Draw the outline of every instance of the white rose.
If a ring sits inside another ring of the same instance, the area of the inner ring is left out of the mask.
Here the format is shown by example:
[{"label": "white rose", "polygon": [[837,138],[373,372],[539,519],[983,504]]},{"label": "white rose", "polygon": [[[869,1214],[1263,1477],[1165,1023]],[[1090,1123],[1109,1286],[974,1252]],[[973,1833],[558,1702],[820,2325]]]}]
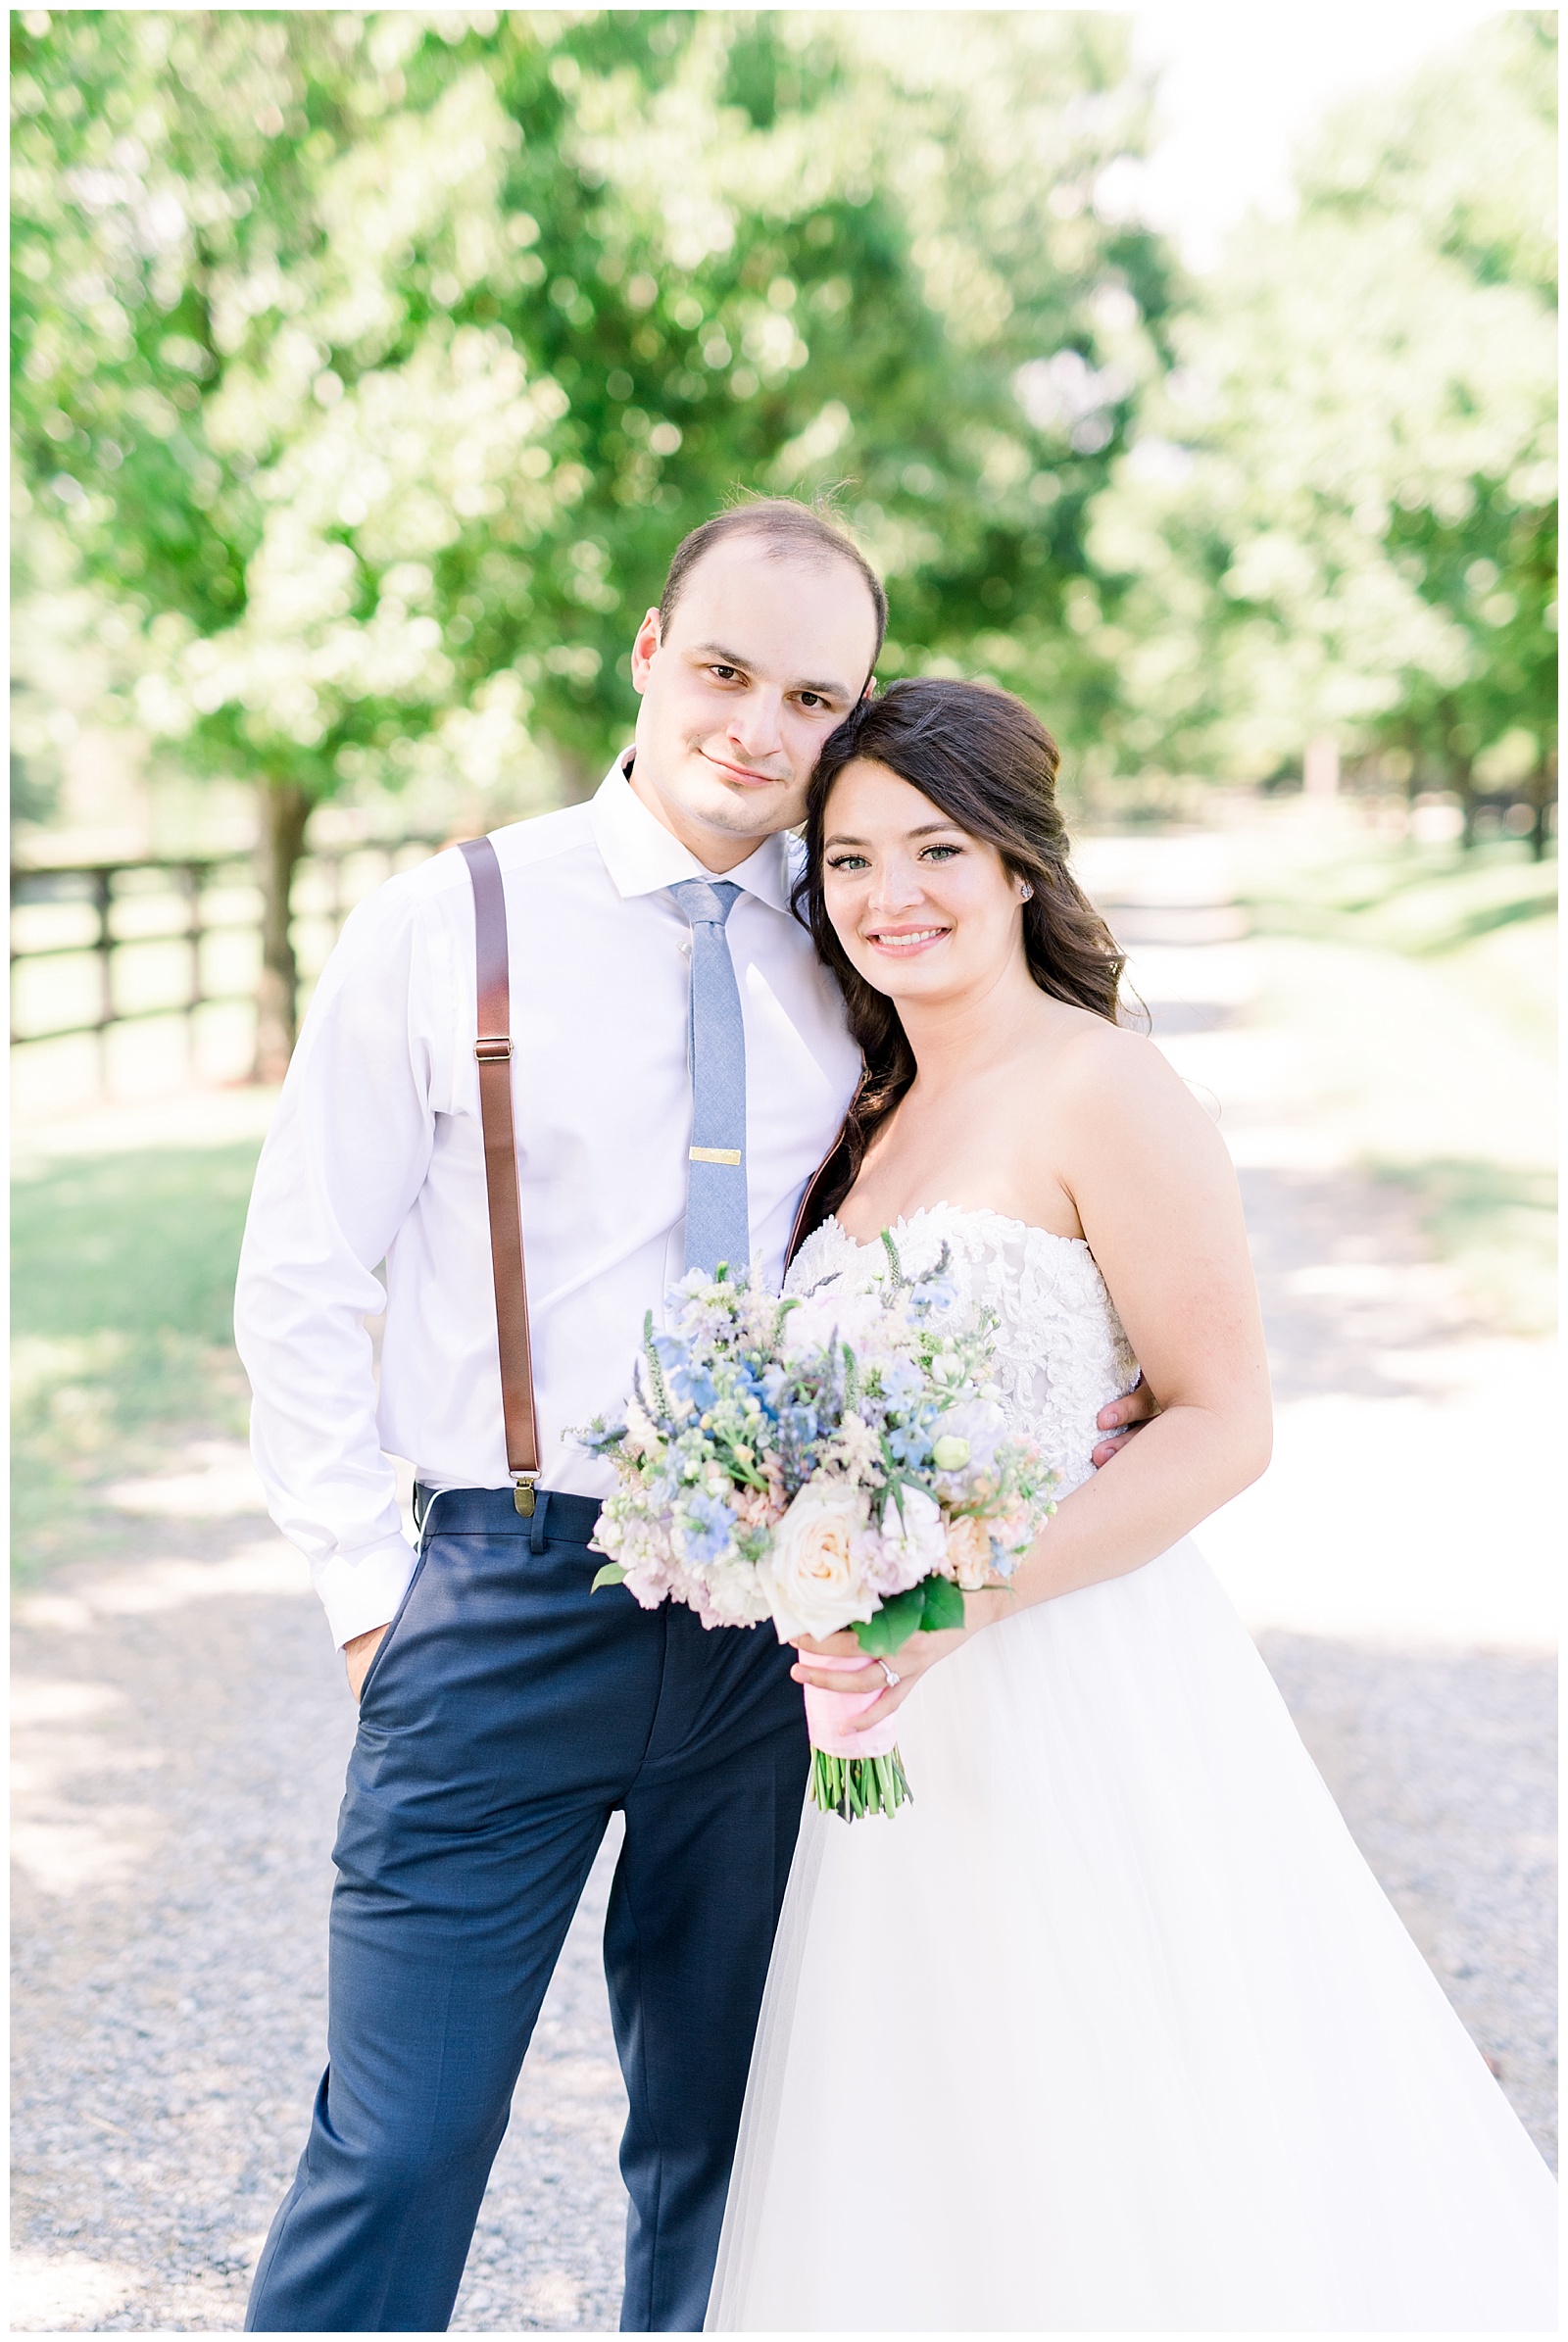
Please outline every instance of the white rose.
[{"label": "white rose", "polygon": [[770,1595],[772,1615],[783,1641],[801,1635],[823,1637],[856,1621],[870,1619],[877,1605],[876,1595],[865,1583],[862,1566],[862,1539],[867,1518],[864,1494],[840,1484],[815,1483],[801,1489],[774,1532],[770,1552],[763,1568]]}]

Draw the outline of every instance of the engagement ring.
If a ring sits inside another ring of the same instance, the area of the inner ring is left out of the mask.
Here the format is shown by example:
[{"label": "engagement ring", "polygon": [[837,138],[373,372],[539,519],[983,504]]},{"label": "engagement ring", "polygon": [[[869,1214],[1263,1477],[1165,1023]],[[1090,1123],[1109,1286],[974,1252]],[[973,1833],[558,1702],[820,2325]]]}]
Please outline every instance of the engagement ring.
[{"label": "engagement ring", "polygon": [[886,1688],[890,1689],[898,1685],[901,1681],[900,1673],[896,1672],[886,1659],[878,1659],[877,1664],[882,1668],[886,1681]]}]

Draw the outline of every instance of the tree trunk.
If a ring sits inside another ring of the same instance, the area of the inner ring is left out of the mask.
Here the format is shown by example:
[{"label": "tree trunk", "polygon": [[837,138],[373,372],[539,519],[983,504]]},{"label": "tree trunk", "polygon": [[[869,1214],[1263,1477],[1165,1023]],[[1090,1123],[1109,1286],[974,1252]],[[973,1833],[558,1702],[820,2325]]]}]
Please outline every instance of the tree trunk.
[{"label": "tree trunk", "polygon": [[270,779],[261,784],[259,862],[263,899],[263,965],[259,984],[254,1081],[270,1084],[280,1083],[287,1069],[297,1034],[297,967],[290,936],[291,882],[301,856],[312,801],[296,784]]},{"label": "tree trunk", "polygon": [[553,752],[557,760],[563,792],[563,802],[568,804],[584,802],[594,795],[604,778],[604,770],[579,750],[553,743]]}]

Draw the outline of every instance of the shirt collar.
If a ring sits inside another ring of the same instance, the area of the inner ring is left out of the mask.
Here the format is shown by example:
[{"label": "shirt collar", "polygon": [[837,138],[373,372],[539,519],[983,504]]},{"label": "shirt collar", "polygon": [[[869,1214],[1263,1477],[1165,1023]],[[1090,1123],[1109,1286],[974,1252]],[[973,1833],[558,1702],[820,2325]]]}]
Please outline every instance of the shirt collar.
[{"label": "shirt collar", "polygon": [[788,914],[792,882],[792,840],[786,831],[769,836],[746,861],[721,874],[710,873],[653,814],[631,787],[627,776],[633,751],[629,748],[619,754],[592,801],[591,814],[595,839],[612,880],[624,900],[659,891],[688,878],[722,876],[775,909]]}]

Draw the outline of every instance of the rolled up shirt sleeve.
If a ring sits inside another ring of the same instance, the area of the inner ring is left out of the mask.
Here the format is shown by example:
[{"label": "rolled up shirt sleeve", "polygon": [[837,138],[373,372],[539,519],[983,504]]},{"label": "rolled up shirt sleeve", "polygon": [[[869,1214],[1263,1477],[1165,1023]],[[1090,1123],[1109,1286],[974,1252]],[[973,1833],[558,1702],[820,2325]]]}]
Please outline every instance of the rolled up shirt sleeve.
[{"label": "rolled up shirt sleeve", "polygon": [[395,882],[352,914],[318,985],[262,1155],[248,1214],[236,1288],[235,1340],[254,1392],[251,1446],[274,1522],[307,1558],[337,1644],[392,1619],[413,1573],[416,1556],[402,1529],[394,1467],[380,1445],[371,1342],[365,1320],[383,1308],[384,1293],[375,1271],[425,1179],[433,1147],[432,1051],[439,1047],[440,957],[412,891]]}]

